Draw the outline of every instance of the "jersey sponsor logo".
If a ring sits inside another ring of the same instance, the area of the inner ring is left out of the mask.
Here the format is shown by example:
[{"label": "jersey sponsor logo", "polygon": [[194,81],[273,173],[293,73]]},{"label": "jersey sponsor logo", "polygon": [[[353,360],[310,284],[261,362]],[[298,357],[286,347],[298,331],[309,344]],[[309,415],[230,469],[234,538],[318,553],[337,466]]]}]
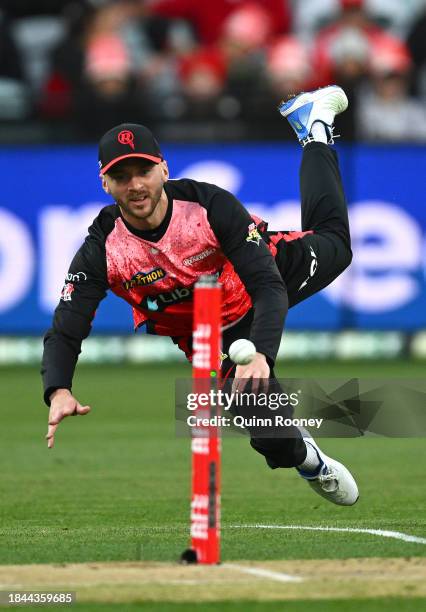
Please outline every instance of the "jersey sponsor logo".
[{"label": "jersey sponsor logo", "polygon": [[134,139],[134,135],[132,131],[128,130],[122,130],[118,135],[118,142],[121,144],[130,146],[132,150],[135,150]]},{"label": "jersey sponsor logo", "polygon": [[310,248],[310,253],[312,258],[309,271],[309,275],[301,284],[298,290],[298,291],[302,290],[306,286],[308,282],[315,274],[317,270],[318,266],[318,261],[317,256],[315,252],[312,247],[311,245]]},{"label": "jersey sponsor logo", "polygon": [[182,261],[185,266],[189,266],[196,262],[200,261],[215,253],[216,249],[211,247],[199,253],[187,258]]},{"label": "jersey sponsor logo", "polygon": [[255,223],[251,223],[248,227],[248,236],[246,237],[246,241],[249,242],[254,242],[258,247],[261,239],[261,237]]},{"label": "jersey sponsor logo", "polygon": [[87,280],[87,275],[83,272],[78,272],[74,274],[72,273],[67,273],[66,277],[66,281],[72,282],[76,282],[83,281]]},{"label": "jersey sponsor logo", "polygon": [[72,299],[72,294],[74,290],[75,289],[74,284],[69,282],[64,285],[62,290],[61,293],[60,299],[65,302],[73,300]]},{"label": "jersey sponsor logo", "polygon": [[150,311],[161,312],[165,310],[169,306],[178,303],[191,300],[193,296],[193,288],[179,287],[171,291],[158,294],[154,296],[147,296],[141,301],[140,306],[145,309]]},{"label": "jersey sponsor logo", "polygon": [[157,311],[159,308],[158,304],[157,299],[152,299],[151,297],[147,297],[146,301],[148,309],[152,311]]},{"label": "jersey sponsor logo", "polygon": [[135,287],[149,285],[159,280],[163,279],[166,275],[165,269],[160,268],[156,268],[148,272],[138,272],[132,276],[131,280],[124,280],[123,285],[124,289],[129,290]]}]

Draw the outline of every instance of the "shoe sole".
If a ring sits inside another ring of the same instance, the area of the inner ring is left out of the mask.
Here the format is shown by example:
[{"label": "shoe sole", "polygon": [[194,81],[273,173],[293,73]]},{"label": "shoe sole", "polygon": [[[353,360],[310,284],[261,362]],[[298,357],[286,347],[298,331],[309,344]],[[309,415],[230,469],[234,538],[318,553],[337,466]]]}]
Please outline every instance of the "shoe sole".
[{"label": "shoe sole", "polygon": [[[343,109],[336,111],[336,115],[345,111],[348,106],[348,99],[343,89],[338,86],[328,86],[323,88],[319,89],[314,92],[308,92],[300,94],[294,98],[295,103],[282,113],[280,109],[280,112],[283,117],[288,117],[288,115],[309,103],[313,103],[321,99],[330,95],[331,90],[335,90],[336,93],[343,94]],[[279,108],[284,104],[288,104],[289,100],[280,103]]]}]

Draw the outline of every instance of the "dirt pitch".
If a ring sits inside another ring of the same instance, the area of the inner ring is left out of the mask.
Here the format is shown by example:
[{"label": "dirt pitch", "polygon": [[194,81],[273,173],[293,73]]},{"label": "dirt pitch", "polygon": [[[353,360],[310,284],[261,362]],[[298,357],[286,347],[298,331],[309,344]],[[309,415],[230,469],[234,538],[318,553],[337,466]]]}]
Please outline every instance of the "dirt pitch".
[{"label": "dirt pitch", "polygon": [[415,557],[411,558],[363,558],[340,560],[315,560],[227,563],[217,566],[183,566],[176,564],[137,562],[68,564],[60,565],[17,565],[0,567],[0,590],[67,590],[76,592],[78,601],[118,602],[151,601],[171,602],[233,600],[280,600],[358,598],[391,596],[408,597],[426,597],[426,559]]}]

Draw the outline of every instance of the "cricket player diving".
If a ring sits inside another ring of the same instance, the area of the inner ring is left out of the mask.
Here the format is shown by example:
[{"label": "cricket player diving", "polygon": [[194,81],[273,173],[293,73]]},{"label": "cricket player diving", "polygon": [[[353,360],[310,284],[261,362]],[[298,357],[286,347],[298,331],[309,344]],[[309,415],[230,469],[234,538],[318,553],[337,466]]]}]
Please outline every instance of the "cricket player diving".
[{"label": "cricket player diving", "polygon": [[[279,111],[290,123],[304,149],[300,173],[302,231],[268,231],[266,222],[251,215],[232,194],[217,186],[189,179],[169,180],[168,166],[152,133],[143,125],[123,124],[112,128],[101,139],[99,145],[99,164],[102,187],[115,203],[103,208],[88,230],[88,235],[71,263],[51,327],[45,335],[42,369],[45,402],[50,407],[47,438],[48,447],[52,449],[58,424],[69,415],[86,415],[91,410],[72,395],[72,380],[82,341],[89,335],[93,318],[100,302],[109,289],[132,306],[135,328],[145,325],[148,333],[170,336],[191,361],[192,351],[192,307],[193,287],[201,275],[215,275],[222,286],[222,315],[223,353],[227,354],[230,345],[238,338],[253,341],[257,352],[248,364],[235,366],[234,379],[274,379],[274,365],[288,308],[316,293],[333,281],[352,261],[347,209],[335,151],[331,149],[334,117],[347,109],[347,97],[339,86],[330,86],[308,93],[303,93],[279,105]],[[332,503],[351,506],[359,499],[356,482],[346,467],[323,452],[305,430],[295,430],[288,438],[250,436],[250,445],[264,456],[270,468],[295,468],[316,492]],[[226,357],[222,365],[222,374],[228,373],[233,364]],[[259,180],[281,180],[281,176],[259,176]]]}]

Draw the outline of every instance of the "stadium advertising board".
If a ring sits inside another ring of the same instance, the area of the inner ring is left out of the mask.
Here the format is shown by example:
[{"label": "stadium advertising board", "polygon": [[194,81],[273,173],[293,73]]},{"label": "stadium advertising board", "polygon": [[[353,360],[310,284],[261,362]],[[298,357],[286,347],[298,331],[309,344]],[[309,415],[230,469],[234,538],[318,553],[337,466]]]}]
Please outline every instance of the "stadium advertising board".
[{"label": "stadium advertising board", "polygon": [[[413,330],[426,327],[426,241],[426,210],[421,178],[426,167],[426,147],[347,147],[340,146],[339,152],[343,177],[350,208],[354,258],[352,266],[326,290],[296,307],[288,316],[288,329],[336,330],[342,327]],[[3,178],[0,204],[0,334],[38,334],[47,328],[64,283],[69,262],[85,235],[88,226],[101,207],[109,203],[98,178],[96,149],[91,147],[0,148],[0,158]],[[200,146],[165,146],[164,151],[174,178],[186,176],[215,183],[231,191],[253,212],[269,221],[270,229],[299,229],[298,174],[301,150],[294,145],[270,145],[253,143],[248,145]],[[94,326],[95,331],[105,333],[131,332],[132,326],[131,309],[112,295],[100,305]]]}]

